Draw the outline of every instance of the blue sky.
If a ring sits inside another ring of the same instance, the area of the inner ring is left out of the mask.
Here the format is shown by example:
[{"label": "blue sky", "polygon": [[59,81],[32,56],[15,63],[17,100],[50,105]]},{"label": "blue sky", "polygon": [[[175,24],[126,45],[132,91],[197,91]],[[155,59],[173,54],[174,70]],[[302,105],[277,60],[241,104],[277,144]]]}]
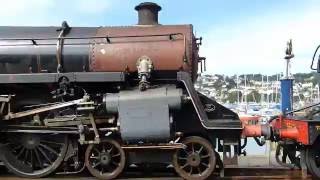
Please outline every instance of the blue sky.
[{"label": "blue sky", "polygon": [[[205,38],[201,50],[201,55],[207,57],[207,73],[217,73],[231,75],[245,73],[260,73],[269,74],[278,73],[284,70],[284,62],[283,58],[286,41],[291,38],[293,39],[295,57],[292,64],[292,72],[310,72],[310,64],[313,51],[320,42],[320,1],[314,0],[212,0],[174,0],[153,0],[163,7],[159,17],[161,24],[193,24],[197,35]],[[143,1],[139,0],[7,0],[1,0],[0,25],[16,25],[21,26],[25,25],[40,26],[56,26],[61,24],[62,20],[67,20],[70,26],[94,26],[127,25],[137,24],[137,15],[133,7]]]}]

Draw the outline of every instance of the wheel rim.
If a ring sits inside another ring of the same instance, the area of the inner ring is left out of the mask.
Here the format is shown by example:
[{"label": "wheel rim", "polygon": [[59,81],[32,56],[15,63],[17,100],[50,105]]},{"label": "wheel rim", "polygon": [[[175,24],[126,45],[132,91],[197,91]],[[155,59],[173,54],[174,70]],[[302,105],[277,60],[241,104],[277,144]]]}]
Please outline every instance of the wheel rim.
[{"label": "wheel rim", "polygon": [[113,140],[104,140],[99,144],[93,144],[89,145],[86,151],[85,160],[86,165],[91,174],[96,177],[102,179],[113,179],[117,177],[123,170],[125,166],[125,154],[119,143]]},{"label": "wheel rim", "polygon": [[315,177],[320,178],[320,146],[316,144],[306,149],[306,160],[309,172],[314,176],[317,176]]},{"label": "wheel rim", "polygon": [[5,154],[3,157],[3,161],[6,166],[14,173],[20,176],[31,178],[35,178],[42,177],[48,175],[56,170],[62,162],[66,153],[67,149],[68,139],[66,135],[48,134],[14,134],[9,134],[10,137],[7,144]]},{"label": "wheel rim", "polygon": [[173,164],[175,169],[180,176],[186,179],[205,179],[209,177],[215,169],[216,159],[214,151],[211,145],[208,141],[203,138],[197,137],[187,137],[182,143],[186,145],[186,149],[177,150],[173,158]]}]

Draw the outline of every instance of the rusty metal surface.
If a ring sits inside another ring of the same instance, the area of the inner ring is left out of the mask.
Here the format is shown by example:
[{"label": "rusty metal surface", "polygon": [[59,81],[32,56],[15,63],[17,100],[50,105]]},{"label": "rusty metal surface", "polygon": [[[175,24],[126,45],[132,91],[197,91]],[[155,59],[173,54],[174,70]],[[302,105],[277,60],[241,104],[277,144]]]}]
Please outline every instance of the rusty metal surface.
[{"label": "rusty metal surface", "polygon": [[[193,56],[193,44],[192,25],[174,25],[164,26],[138,26],[116,27],[103,27],[98,29],[96,36],[149,36],[147,37],[127,37],[112,39],[111,43],[105,43],[107,40],[96,39],[104,44],[93,44],[90,54],[90,69],[93,71],[108,71],[112,72],[117,71],[124,72],[122,71],[133,72],[137,71],[136,63],[139,58],[144,55],[149,57],[153,63],[155,71],[169,71],[171,70],[176,71],[180,70],[191,71],[196,74],[197,70],[194,61],[198,61]],[[169,36],[162,36],[150,37],[150,35],[173,34],[177,33],[182,33],[183,35],[174,35],[170,41]],[[184,42],[184,35],[187,42]]]},{"label": "rusty metal surface", "polygon": [[[151,59],[154,66],[154,71],[160,71],[167,75],[174,71],[186,71],[190,73],[193,81],[197,78],[198,64],[206,58],[199,58],[198,52],[202,38],[196,38],[193,33],[193,25],[159,25],[158,20],[158,13],[162,8],[155,3],[146,2],[134,7],[138,12],[138,25],[134,26],[102,27],[74,27],[70,26],[64,21],[61,27],[14,27],[0,26],[0,62],[3,66],[0,67],[1,74],[35,73],[74,72],[92,71],[103,72],[137,72],[136,62],[142,56],[147,56]],[[150,36],[153,35],[164,35],[168,36]],[[110,37],[118,37],[114,39]]]},{"label": "rusty metal surface", "polygon": [[[153,62],[155,71],[176,71],[183,70],[191,73],[194,80],[198,69],[198,48],[193,33],[193,29],[192,25],[158,25],[156,26],[131,26],[105,27],[86,29],[77,27],[73,27],[69,34],[65,37],[62,56],[64,60],[61,62],[64,68],[64,72],[75,72],[88,71],[89,65],[91,71],[98,71],[113,72],[117,71],[124,72],[137,72],[136,64],[139,57],[144,55],[150,57]],[[14,34],[10,34],[5,27],[0,27],[6,31],[0,35],[1,40],[0,53],[0,63],[6,64],[1,70],[2,73],[19,73],[42,72],[56,72],[58,64],[56,58],[56,44],[58,37],[52,34],[55,28],[35,27],[12,27]],[[36,32],[51,30],[45,35],[37,36]],[[22,37],[20,32],[24,32]],[[10,46],[9,50],[6,46]],[[88,64],[88,57],[90,61]]]}]

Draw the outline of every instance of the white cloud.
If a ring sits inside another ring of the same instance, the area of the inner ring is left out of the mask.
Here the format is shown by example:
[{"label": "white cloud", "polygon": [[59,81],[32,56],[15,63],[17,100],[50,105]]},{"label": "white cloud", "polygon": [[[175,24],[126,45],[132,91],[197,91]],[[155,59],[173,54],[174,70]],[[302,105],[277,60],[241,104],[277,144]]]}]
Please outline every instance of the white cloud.
[{"label": "white cloud", "polygon": [[270,74],[282,72],[285,67],[285,62],[283,58],[285,54],[286,41],[293,38],[293,50],[295,57],[292,61],[292,72],[310,72],[311,58],[316,47],[320,42],[320,24],[316,22],[320,20],[320,12],[314,8],[310,8],[296,13],[294,17],[282,16],[279,14],[259,16],[248,19],[246,22],[242,21],[236,24],[228,24],[222,27],[212,27],[208,32],[204,34],[204,45],[201,50],[201,55],[207,56],[207,72],[210,73],[238,74],[243,73],[259,73]]}]

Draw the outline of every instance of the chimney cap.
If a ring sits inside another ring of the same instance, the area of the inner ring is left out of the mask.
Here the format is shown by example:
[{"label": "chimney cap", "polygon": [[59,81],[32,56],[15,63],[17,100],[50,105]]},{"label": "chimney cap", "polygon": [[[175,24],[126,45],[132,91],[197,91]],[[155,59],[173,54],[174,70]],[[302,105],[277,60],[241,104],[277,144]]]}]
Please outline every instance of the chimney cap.
[{"label": "chimney cap", "polygon": [[135,7],[135,10],[139,11],[140,10],[144,8],[148,8],[153,9],[157,11],[160,11],[161,10],[161,6],[158,5],[158,4],[151,2],[145,2],[141,3]]}]

